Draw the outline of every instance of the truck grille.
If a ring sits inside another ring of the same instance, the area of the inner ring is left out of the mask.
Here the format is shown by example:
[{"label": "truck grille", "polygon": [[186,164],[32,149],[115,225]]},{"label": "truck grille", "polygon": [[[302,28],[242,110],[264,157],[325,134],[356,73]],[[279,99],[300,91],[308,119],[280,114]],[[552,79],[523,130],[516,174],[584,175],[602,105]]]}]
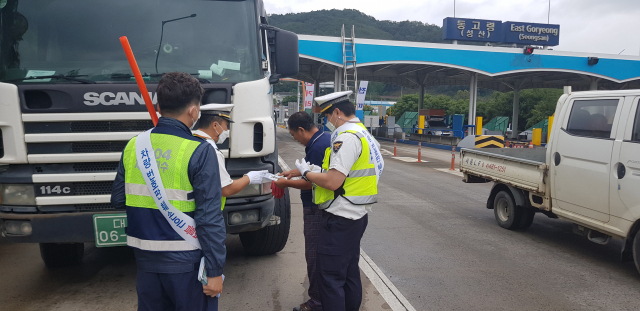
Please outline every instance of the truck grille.
[{"label": "truck grille", "polygon": [[116,210],[115,208],[110,205],[112,204],[106,203],[100,203],[98,204],[78,204],[74,205],[76,212],[92,211],[103,210]]},{"label": "truck grille", "polygon": [[111,194],[113,186],[113,181],[105,181],[101,182],[77,182],[73,183],[75,195],[98,195]]},{"label": "truck grille", "polygon": [[84,121],[74,122],[30,122],[24,124],[26,134],[47,133],[75,133],[98,132],[141,132],[149,129],[153,127],[153,124],[151,120],[130,120],[126,121],[96,121],[88,122]]},{"label": "truck grille", "polygon": [[81,142],[71,143],[72,153],[89,153],[112,152],[122,152],[127,145],[128,141],[116,141],[114,142]]},{"label": "truck grille", "polygon": [[86,163],[74,163],[52,164],[48,164],[38,165],[34,166],[34,174],[54,174],[65,173],[82,172],[86,173],[97,172],[115,172],[119,164],[118,162],[88,162]]},{"label": "truck grille", "polygon": [[118,162],[97,162],[93,163],[90,162],[86,163],[79,163],[73,164],[74,171],[79,172],[97,172],[112,171],[116,171],[119,164]]},{"label": "truck grille", "polygon": [[74,142],[52,143],[27,143],[27,149],[29,154],[49,154],[72,153],[93,153],[116,152],[122,152],[129,141],[107,141],[105,142]]}]

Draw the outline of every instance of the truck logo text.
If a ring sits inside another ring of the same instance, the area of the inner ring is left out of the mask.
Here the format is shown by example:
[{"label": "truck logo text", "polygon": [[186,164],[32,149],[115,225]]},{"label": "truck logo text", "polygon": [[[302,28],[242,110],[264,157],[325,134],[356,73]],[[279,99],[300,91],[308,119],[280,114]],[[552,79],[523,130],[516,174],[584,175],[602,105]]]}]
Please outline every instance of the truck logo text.
[{"label": "truck logo text", "polygon": [[[135,92],[116,92],[118,93],[108,92],[99,93],[93,92],[88,92],[84,94],[84,104],[90,106],[95,106],[100,104],[108,106],[124,104],[125,105],[134,105],[137,103],[144,106],[144,101],[142,97],[139,93]],[[157,94],[153,92],[149,92],[149,96],[151,97],[153,104],[157,104]]]}]

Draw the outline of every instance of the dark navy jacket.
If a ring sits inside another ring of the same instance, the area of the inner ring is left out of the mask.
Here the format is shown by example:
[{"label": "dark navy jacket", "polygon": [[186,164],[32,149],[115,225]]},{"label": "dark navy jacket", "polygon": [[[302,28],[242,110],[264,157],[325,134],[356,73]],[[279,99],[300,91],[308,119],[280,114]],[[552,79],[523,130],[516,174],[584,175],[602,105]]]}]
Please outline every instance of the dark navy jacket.
[{"label": "dark navy jacket", "polygon": [[[330,134],[319,130],[312,137],[307,144],[305,148],[305,154],[306,152],[305,160],[310,163],[321,167],[324,159],[325,150],[330,146]],[[306,207],[314,205],[312,198],[312,190],[301,190],[301,197],[303,205]]]},{"label": "dark navy jacket", "polygon": [[[221,207],[221,188],[217,158],[214,148],[209,144],[194,136],[186,125],[176,119],[161,117],[153,133],[174,135],[186,139],[202,142],[193,153],[188,166],[188,176],[192,185],[196,206],[195,212],[185,213],[194,218],[196,225],[196,231],[202,250],[174,252],[161,252],[147,251],[134,248],[138,269],[145,272],[158,273],[180,273],[189,272],[198,268],[201,257],[205,256],[205,264],[208,278],[221,275],[225,266],[226,254],[225,242],[226,236],[226,229]],[[141,239],[152,240],[183,240],[180,236],[173,230],[159,210],[126,206],[125,190],[125,170],[121,159],[113,186],[111,201],[112,206],[116,208],[126,208],[128,221],[127,234]]]}]

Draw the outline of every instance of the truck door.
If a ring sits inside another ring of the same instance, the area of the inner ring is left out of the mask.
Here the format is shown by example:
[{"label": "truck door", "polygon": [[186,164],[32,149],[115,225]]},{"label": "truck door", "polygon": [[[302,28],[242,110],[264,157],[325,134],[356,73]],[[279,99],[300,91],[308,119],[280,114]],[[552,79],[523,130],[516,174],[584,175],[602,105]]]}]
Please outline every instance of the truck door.
[{"label": "truck door", "polygon": [[616,128],[620,118],[622,102],[622,98],[610,97],[606,98],[574,98],[563,111],[563,119],[560,124],[561,128],[556,135],[557,139],[553,142],[551,158],[553,186],[555,194],[555,204],[557,208],[604,222],[609,222],[609,191],[612,153]]},{"label": "truck door", "polygon": [[620,125],[621,130],[617,138],[612,160],[611,189],[611,217],[621,218],[631,222],[640,217],[640,115],[639,98],[630,97],[628,101],[629,106],[622,115],[629,115],[625,123]]}]

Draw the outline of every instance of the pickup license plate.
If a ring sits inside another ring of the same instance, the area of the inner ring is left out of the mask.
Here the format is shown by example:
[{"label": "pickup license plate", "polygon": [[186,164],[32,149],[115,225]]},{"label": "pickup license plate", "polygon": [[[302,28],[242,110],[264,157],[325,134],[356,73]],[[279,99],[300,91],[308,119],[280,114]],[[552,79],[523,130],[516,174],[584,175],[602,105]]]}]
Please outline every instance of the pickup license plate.
[{"label": "pickup license plate", "polygon": [[95,236],[95,243],[96,247],[103,247],[126,246],[127,237],[126,239],[125,227],[127,226],[127,218],[125,212],[120,214],[99,214],[93,216],[93,220]]}]

